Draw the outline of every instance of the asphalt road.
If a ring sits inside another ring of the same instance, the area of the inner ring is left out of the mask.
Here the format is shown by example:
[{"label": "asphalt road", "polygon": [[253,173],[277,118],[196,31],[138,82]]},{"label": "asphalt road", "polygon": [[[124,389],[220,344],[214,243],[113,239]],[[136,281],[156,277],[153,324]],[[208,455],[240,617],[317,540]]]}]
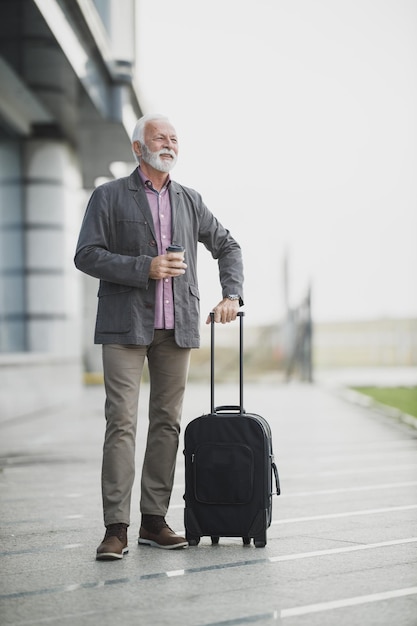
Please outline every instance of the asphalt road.
[{"label": "asphalt road", "polygon": [[[205,537],[198,547],[169,552],[137,545],[139,476],[146,422],[147,386],[141,397],[137,455],[138,477],[135,485],[128,555],[120,562],[95,562],[95,550],[103,535],[100,494],[100,470],[103,429],[103,388],[90,387],[70,406],[1,424],[0,437],[1,546],[0,551],[0,620],[1,626],[42,624],[65,625],[224,626],[246,624],[296,626],[417,626],[417,430],[346,401],[322,386],[272,382],[246,385],[245,409],[264,415],[272,427],[275,453],[281,479],[282,495],[274,498],[273,519],[266,548],[244,547],[240,538],[222,538],[216,547]],[[175,486],[168,521],[175,530],[183,530],[184,462],[180,445]],[[186,397],[183,424],[208,410],[208,391],[205,385],[190,385]],[[234,386],[219,386],[215,404],[236,403]]]}]

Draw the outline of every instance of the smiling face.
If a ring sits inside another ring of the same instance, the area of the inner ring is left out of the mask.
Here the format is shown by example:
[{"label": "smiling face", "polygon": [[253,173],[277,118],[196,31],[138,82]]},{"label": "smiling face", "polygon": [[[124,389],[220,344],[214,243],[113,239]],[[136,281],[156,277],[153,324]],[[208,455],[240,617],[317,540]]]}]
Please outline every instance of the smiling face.
[{"label": "smiling face", "polygon": [[139,141],[134,141],[133,146],[136,154],[150,167],[160,172],[169,172],[174,166],[177,160],[178,150],[178,142],[175,130],[171,124],[164,120],[155,119],[147,122],[144,131],[144,143],[140,145]]}]

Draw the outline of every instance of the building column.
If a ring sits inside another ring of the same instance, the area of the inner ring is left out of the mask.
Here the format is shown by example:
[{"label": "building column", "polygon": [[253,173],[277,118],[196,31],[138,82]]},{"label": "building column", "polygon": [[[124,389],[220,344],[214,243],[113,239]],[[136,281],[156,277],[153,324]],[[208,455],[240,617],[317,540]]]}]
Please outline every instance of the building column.
[{"label": "building column", "polygon": [[25,204],[24,211],[25,265],[26,281],[27,349],[32,352],[45,352],[69,356],[79,355],[81,349],[80,310],[81,306],[80,283],[73,262],[76,243],[84,201],[80,169],[74,152],[64,140],[29,139],[25,142],[24,155],[24,188]]},{"label": "building column", "polygon": [[21,158],[20,143],[18,139],[3,139],[0,143],[0,285],[0,353],[22,351],[26,349],[25,319],[25,309],[24,242],[22,226],[23,216],[21,180]]}]

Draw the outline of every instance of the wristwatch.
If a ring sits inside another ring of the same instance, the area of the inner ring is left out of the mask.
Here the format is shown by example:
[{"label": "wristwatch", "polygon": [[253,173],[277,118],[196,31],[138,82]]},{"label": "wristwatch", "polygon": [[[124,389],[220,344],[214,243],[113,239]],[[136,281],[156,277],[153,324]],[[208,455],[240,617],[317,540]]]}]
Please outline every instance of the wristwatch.
[{"label": "wristwatch", "polygon": [[237,294],[230,294],[226,296],[226,298],[233,301],[238,300],[240,300],[240,296]]}]

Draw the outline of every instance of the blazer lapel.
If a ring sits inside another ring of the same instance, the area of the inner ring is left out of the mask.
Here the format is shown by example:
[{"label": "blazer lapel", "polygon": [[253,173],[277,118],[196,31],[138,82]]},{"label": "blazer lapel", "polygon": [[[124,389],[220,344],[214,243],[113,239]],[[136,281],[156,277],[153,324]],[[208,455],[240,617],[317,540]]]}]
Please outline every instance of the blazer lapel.
[{"label": "blazer lapel", "polygon": [[171,208],[171,228],[172,242],[177,243],[175,239],[176,235],[176,228],[178,213],[180,202],[180,189],[177,184],[172,180],[169,189]]},{"label": "blazer lapel", "polygon": [[133,197],[143,215],[145,220],[149,227],[155,241],[156,241],[156,237],[153,220],[152,214],[149,205],[139,174],[136,168],[129,177],[128,182],[128,186],[129,190],[133,193]]}]

